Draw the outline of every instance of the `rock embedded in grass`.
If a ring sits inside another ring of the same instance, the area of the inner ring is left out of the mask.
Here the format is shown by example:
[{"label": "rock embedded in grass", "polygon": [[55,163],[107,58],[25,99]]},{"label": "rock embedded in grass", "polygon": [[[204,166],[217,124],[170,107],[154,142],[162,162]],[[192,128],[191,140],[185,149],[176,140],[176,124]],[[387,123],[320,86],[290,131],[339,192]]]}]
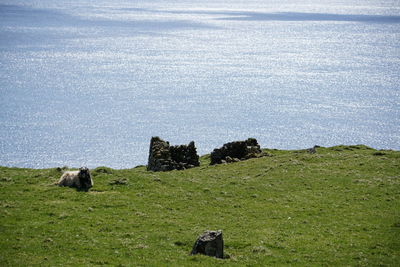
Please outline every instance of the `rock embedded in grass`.
[{"label": "rock embedded in grass", "polygon": [[306,151],[310,154],[314,154],[318,151],[315,149],[321,147],[316,145],[314,147],[306,149],[308,150]]},{"label": "rock embedded in grass", "polygon": [[223,258],[223,248],[224,244],[223,241],[222,232],[221,230],[215,231],[206,230],[203,234],[199,236],[195,243],[191,252],[191,255],[201,254],[218,258]]}]

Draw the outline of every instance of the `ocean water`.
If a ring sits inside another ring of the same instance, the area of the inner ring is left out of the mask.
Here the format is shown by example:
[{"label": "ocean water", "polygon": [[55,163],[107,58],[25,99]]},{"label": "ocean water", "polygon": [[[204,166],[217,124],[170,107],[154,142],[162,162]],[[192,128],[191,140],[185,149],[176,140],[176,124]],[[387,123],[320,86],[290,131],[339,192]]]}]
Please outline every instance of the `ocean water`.
[{"label": "ocean water", "polygon": [[107,166],[115,168],[128,168],[147,163],[149,141],[152,136],[158,136],[175,144],[185,144],[194,139],[200,154],[205,154],[227,142],[255,137],[263,147],[286,149],[308,148],[314,145],[364,144],[381,149],[400,149],[400,1],[318,0],[280,1],[242,0],[118,1],[60,0],[0,1],[0,165],[37,168],[64,166]]}]

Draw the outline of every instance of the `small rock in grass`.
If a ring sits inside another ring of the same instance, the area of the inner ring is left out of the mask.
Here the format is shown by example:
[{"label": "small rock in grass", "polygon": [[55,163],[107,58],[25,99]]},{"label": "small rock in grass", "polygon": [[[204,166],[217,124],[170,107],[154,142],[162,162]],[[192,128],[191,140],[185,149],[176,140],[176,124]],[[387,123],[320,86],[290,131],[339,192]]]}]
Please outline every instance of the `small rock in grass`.
[{"label": "small rock in grass", "polygon": [[318,146],[314,146],[314,147],[307,149],[307,152],[310,154],[315,154],[316,152],[316,148],[320,147]]},{"label": "small rock in grass", "polygon": [[222,232],[221,230],[217,231],[211,231],[207,230],[203,234],[199,236],[194,245],[192,250],[191,255],[200,254],[202,254],[218,258],[223,258],[223,243]]}]

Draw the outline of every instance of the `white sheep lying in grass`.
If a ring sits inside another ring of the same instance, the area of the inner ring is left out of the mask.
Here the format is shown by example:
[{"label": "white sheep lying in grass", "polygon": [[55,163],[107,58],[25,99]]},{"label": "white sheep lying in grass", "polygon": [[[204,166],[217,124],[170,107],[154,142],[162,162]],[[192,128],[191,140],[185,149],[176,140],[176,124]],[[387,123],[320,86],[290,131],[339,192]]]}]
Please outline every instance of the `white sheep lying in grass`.
[{"label": "white sheep lying in grass", "polygon": [[79,190],[87,191],[93,186],[93,182],[89,169],[86,167],[82,167],[77,171],[68,171],[64,172],[57,184],[60,186],[65,186],[74,187],[78,189]]}]

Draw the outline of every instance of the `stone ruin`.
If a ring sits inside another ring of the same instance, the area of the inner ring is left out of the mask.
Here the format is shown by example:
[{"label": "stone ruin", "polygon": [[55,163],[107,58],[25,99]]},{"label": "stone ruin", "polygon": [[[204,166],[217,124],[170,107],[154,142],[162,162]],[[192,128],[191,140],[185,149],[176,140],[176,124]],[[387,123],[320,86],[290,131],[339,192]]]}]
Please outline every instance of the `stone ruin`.
[{"label": "stone ruin", "polygon": [[158,137],[152,137],[150,144],[150,148],[147,169],[149,171],[160,171],[181,170],[195,167],[200,165],[199,161],[199,157],[196,150],[195,144],[192,140],[188,145],[184,145],[170,146],[169,142],[167,142]]},{"label": "stone ruin", "polygon": [[260,146],[255,138],[249,138],[244,141],[240,141],[232,142],[224,144],[221,148],[217,148],[211,153],[210,158],[211,156],[211,161],[210,165],[225,163],[236,162],[247,159],[252,158],[259,157],[262,153]]}]

